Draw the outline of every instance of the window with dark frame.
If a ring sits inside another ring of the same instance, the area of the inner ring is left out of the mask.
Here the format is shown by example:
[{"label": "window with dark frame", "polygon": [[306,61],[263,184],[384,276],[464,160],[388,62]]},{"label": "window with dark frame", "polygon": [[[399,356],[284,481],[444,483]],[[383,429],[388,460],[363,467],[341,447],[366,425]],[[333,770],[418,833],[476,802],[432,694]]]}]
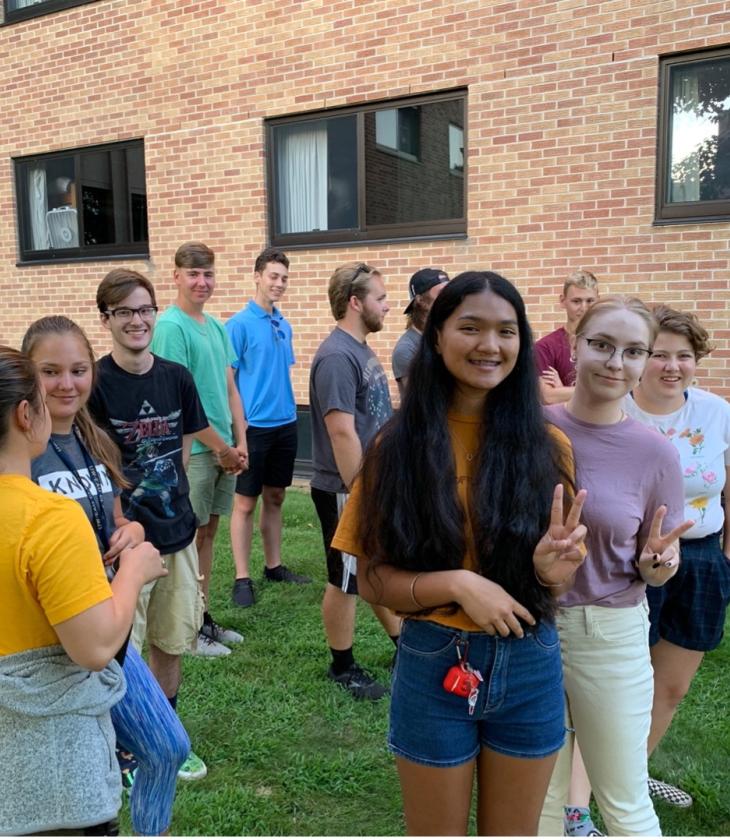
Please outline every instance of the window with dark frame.
[{"label": "window with dark frame", "polygon": [[267,120],[267,136],[270,237],[272,244],[289,245],[461,235],[466,233],[465,202],[466,178],[453,178],[453,173],[464,174],[464,153],[466,90],[451,92]]},{"label": "window with dark frame", "polygon": [[4,6],[4,20],[5,24],[49,14],[72,7],[87,4],[98,0],[3,0]]},{"label": "window with dark frame", "polygon": [[148,231],[143,140],[125,142],[15,159],[15,167],[21,262],[83,259],[110,256],[148,256]]},{"label": "window with dark frame", "polygon": [[722,220],[730,217],[730,46],[719,50],[711,50],[667,57],[660,60],[659,83],[659,103],[655,223],[683,223],[695,221]]}]

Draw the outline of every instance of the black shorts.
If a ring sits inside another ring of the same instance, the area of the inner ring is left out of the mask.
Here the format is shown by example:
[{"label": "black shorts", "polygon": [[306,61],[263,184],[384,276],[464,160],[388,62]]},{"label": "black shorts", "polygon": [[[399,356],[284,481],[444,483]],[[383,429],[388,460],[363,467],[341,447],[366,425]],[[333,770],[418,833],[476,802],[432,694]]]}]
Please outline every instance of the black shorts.
[{"label": "black shorts", "polygon": [[357,595],[357,581],[355,573],[347,574],[342,553],[337,549],[331,547],[331,543],[338,525],[340,513],[347,498],[347,493],[337,493],[325,491],[312,487],[311,494],[321,525],[327,564],[328,582],[350,595]]},{"label": "black shorts", "polygon": [[246,435],[249,457],[249,469],[237,476],[236,493],[243,496],[255,497],[261,494],[263,486],[282,488],[291,486],[298,442],[296,421],[282,426],[265,428],[249,426]]},{"label": "black shorts", "polygon": [[722,641],[727,609],[730,598],[730,562],[722,552],[719,532],[702,538],[680,540],[680,563],[677,573],[662,587],[647,587],[647,599],[650,609],[650,646],[662,639],[685,649],[704,652],[716,649]]}]

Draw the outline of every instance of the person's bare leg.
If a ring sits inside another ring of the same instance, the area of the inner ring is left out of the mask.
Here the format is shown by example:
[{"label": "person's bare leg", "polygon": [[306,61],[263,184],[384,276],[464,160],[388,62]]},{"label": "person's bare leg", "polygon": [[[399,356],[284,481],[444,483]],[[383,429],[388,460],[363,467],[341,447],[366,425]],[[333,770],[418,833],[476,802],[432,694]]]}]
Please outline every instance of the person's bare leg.
[{"label": "person's bare leg", "polygon": [[400,781],[407,835],[412,836],[465,836],[467,831],[473,784],[475,760],[456,767],[440,768],[418,764],[396,756],[396,764]]},{"label": "person's bare leg", "polygon": [[177,694],[181,683],[181,656],[168,654],[151,643],[149,649],[149,667],[166,697],[171,698]]},{"label": "person's bare leg", "polygon": [[391,610],[384,606],[371,604],[371,609],[383,627],[386,633],[391,637],[400,635],[401,625],[401,618],[394,614]]},{"label": "person's bare leg", "polygon": [[245,496],[235,493],[230,522],[231,548],[235,566],[235,575],[237,579],[250,577],[249,564],[253,534],[254,516],[258,497]]},{"label": "person's bare leg", "polygon": [[353,646],[355,620],[356,596],[347,594],[333,584],[327,583],[322,603],[322,617],[328,646],[336,650],[346,650]]},{"label": "person's bare leg", "polygon": [[669,728],[677,708],[687,693],[704,656],[704,652],[689,650],[675,645],[661,638],[650,650],[654,676],[654,691],[651,727],[648,740],[648,751],[650,755]]},{"label": "person's bare leg", "polygon": [[285,488],[273,487],[264,485],[262,493],[262,505],[260,515],[260,529],[262,538],[266,567],[272,569],[281,565],[282,517],[282,508],[285,497]]},{"label": "person's bare leg", "polygon": [[527,759],[512,757],[483,748],[477,759],[478,810],[477,814],[478,834],[482,836],[508,836],[513,835],[536,836],[541,811],[554,765],[557,758],[557,753],[543,759]]},{"label": "person's bare leg", "polygon": [[572,764],[571,777],[568,800],[569,805],[575,807],[588,808],[591,796],[591,787],[590,783],[577,740],[574,743],[573,760]]},{"label": "person's bare leg", "polygon": [[209,602],[209,589],[213,560],[213,545],[219,522],[219,515],[211,515],[207,524],[198,528],[196,535],[196,546],[198,551],[199,565],[199,572],[202,577],[201,586],[205,600],[206,610]]}]

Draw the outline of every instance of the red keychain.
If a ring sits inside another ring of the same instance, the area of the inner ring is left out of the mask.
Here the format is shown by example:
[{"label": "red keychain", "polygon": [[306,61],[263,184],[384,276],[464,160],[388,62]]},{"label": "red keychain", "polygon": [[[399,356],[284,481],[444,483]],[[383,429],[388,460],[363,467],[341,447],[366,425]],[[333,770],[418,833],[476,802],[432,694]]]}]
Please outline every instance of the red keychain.
[{"label": "red keychain", "polygon": [[443,681],[443,686],[446,691],[461,697],[468,698],[469,714],[473,714],[478,697],[480,684],[483,680],[482,675],[466,661],[466,656],[461,653],[460,645],[457,645],[457,655],[460,662],[448,669]]}]

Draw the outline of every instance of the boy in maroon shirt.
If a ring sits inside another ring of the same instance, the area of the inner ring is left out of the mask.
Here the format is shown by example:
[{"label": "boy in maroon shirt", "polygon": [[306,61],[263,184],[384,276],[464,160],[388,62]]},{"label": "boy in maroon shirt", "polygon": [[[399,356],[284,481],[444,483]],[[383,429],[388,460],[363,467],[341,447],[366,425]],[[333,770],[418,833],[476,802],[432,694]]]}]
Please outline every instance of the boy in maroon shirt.
[{"label": "boy in maroon shirt", "polygon": [[560,306],[566,311],[567,319],[566,325],[560,327],[537,341],[534,348],[542,401],[548,405],[567,402],[572,395],[575,378],[575,371],[570,342],[572,336],[578,323],[585,312],[598,298],[597,278],[591,271],[579,270],[570,275],[564,284],[563,292],[560,296]]}]

